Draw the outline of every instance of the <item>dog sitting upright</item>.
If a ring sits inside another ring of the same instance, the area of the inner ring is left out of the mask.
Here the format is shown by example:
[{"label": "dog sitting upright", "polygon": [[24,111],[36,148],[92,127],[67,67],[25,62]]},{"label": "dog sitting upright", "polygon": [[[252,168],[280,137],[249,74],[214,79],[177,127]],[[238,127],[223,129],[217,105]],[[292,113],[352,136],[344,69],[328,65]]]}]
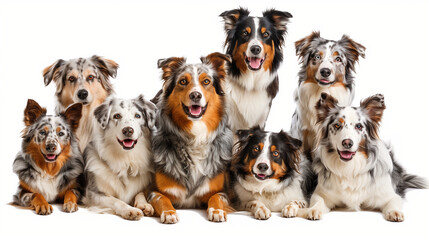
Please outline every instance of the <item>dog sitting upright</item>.
[{"label": "dog sitting upright", "polygon": [[228,76],[225,91],[228,102],[229,125],[234,132],[239,129],[248,129],[258,125],[263,129],[269,113],[272,101],[277,94],[279,86],[277,71],[283,59],[282,47],[284,43],[284,39],[287,29],[286,25],[292,16],[290,13],[278,11],[273,9],[263,12],[263,17],[250,17],[247,9],[241,8],[223,12],[220,16],[224,19],[225,24],[224,27],[227,35],[225,43],[227,49],[226,53],[232,57],[232,61],[228,65]]},{"label": "dog sitting upright", "polygon": [[310,209],[304,212],[305,217],[312,220],[320,220],[322,215],[337,207],[345,207],[351,210],[365,209],[370,210],[381,210],[386,220],[398,222],[405,220],[401,210],[405,191],[409,188],[427,188],[426,180],[414,175],[408,174],[395,160],[391,149],[379,138],[378,129],[385,107],[383,95],[378,94],[365,99],[360,103],[360,107],[341,106],[335,98],[323,92],[316,107],[318,120],[317,143],[313,165],[313,170],[318,174],[318,184],[311,198]]},{"label": "dog sitting upright", "polygon": [[300,58],[302,66],[299,75],[299,81],[297,90],[295,92],[295,100],[297,104],[297,108],[293,116],[291,130],[291,135],[298,138],[303,141],[303,149],[305,153],[313,149],[316,130],[315,126],[317,119],[316,109],[314,107],[319,99],[322,92],[328,93],[337,99],[341,105],[347,105],[351,104],[354,97],[354,82],[352,74],[354,70],[354,66],[360,57],[364,57],[365,47],[345,35],[338,41],[327,40],[321,37],[319,32],[313,32],[313,33],[295,43],[296,53]]},{"label": "dog sitting upright", "polygon": [[145,100],[141,94],[138,98],[127,100],[119,99],[111,96],[101,105],[95,109],[94,115],[98,122],[97,131],[94,139],[86,149],[84,153],[86,164],[85,171],[88,183],[83,201],[87,205],[111,209],[116,214],[128,220],[138,220],[144,215],[153,215],[153,208],[147,203],[144,192],[152,180],[153,172],[152,168],[151,135],[154,128],[154,123],[156,108],[154,104]]},{"label": "dog sitting upright", "polygon": [[56,101],[57,99],[56,113],[60,112],[67,108],[71,103],[83,103],[82,119],[76,133],[81,153],[85,148],[92,139],[93,124],[94,120],[93,113],[94,109],[100,105],[109,95],[113,93],[113,89],[109,79],[116,76],[118,65],[116,62],[95,55],[89,58],[84,58],[72,59],[67,61],[60,59],[51,65],[45,68],[43,72],[44,82],[46,86],[53,80],[56,85]]},{"label": "dog sitting upright", "polygon": [[17,155],[13,165],[13,170],[18,176],[20,181],[17,193],[14,196],[14,203],[22,206],[32,208],[37,214],[44,215],[52,214],[53,208],[49,203],[60,201],[63,202],[63,211],[68,212],[74,212],[78,210],[77,203],[80,197],[79,187],[81,182],[80,181],[83,171],[83,160],[80,152],[78,148],[74,133],[78,127],[82,109],[82,104],[78,103],[71,105],[63,112],[58,116],[46,115],[46,109],[41,107],[37,102],[29,99],[24,114],[24,122],[26,127],[23,131],[23,138],[22,149]]},{"label": "dog sitting upright", "polygon": [[226,221],[226,212],[229,208],[227,199],[223,191],[226,166],[231,157],[232,149],[232,133],[227,125],[224,94],[222,87],[226,73],[224,64],[230,60],[228,56],[218,53],[214,53],[201,58],[202,64],[186,64],[185,58],[175,58],[161,59],[157,64],[163,71],[162,77],[164,82],[162,91],[158,97],[157,131],[153,138],[153,150],[155,166],[155,191],[150,194],[149,201],[154,208],[162,223],[174,223],[178,222],[178,216],[174,207],[193,208],[207,207],[208,219],[215,222]]}]

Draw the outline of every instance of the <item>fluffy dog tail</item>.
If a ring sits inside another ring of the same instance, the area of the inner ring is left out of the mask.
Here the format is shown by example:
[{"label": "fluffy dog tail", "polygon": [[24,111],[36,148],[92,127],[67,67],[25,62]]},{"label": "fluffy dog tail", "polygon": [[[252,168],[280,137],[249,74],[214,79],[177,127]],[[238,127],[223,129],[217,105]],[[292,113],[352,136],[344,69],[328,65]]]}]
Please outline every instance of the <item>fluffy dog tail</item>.
[{"label": "fluffy dog tail", "polygon": [[424,178],[420,177],[416,175],[406,173],[403,167],[398,164],[395,160],[393,160],[393,164],[394,166],[392,176],[392,181],[396,186],[396,191],[401,197],[405,197],[405,196],[407,189],[424,189],[428,188],[427,180]]}]

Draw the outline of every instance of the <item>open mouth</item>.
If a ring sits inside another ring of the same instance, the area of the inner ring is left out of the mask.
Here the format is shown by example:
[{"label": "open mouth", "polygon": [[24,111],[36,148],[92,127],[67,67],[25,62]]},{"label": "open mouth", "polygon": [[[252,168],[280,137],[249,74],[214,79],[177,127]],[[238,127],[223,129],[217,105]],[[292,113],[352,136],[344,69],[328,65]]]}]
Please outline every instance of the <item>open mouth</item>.
[{"label": "open mouth", "polygon": [[46,162],[51,162],[49,163],[54,162],[55,162],[58,156],[59,155],[53,154],[43,154],[42,152],[42,154],[44,157]]},{"label": "open mouth", "polygon": [[255,174],[252,170],[253,175],[254,174],[255,178],[257,178],[259,180],[264,180],[271,177],[274,173],[270,175],[268,175],[260,173],[257,174],[256,172]]},{"label": "open mouth", "polygon": [[334,83],[336,81],[330,81],[326,79],[319,79],[321,80],[317,79],[316,79],[319,84],[324,85],[329,85]]},{"label": "open mouth", "polygon": [[250,69],[255,71],[261,69],[262,65],[264,62],[266,58],[266,54],[264,58],[251,57],[247,57],[245,54],[245,61]]},{"label": "open mouth", "polygon": [[207,108],[208,102],[204,107],[200,105],[195,105],[187,106],[182,103],[182,106],[184,111],[188,116],[188,117],[196,119],[200,118],[205,112]]},{"label": "open mouth", "polygon": [[345,161],[349,161],[353,158],[356,153],[357,152],[345,151],[341,151],[337,150],[338,153],[341,159],[341,160]]},{"label": "open mouth", "polygon": [[136,144],[137,144],[137,140],[129,139],[125,139],[123,140],[117,139],[120,144],[123,148],[125,150],[129,150],[133,149]]}]

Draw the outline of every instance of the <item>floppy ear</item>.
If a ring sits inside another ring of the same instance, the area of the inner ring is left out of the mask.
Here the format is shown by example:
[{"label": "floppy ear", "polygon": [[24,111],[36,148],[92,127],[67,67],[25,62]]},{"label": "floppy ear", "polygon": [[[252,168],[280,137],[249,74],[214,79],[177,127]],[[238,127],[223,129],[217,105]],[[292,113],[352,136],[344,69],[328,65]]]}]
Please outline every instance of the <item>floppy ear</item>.
[{"label": "floppy ear", "polygon": [[322,122],[327,118],[329,114],[332,109],[336,109],[338,106],[338,100],[336,99],[330,95],[324,92],[321,95],[321,97],[317,103],[315,107],[317,111],[317,121],[318,123]]},{"label": "floppy ear", "polygon": [[270,9],[263,12],[263,17],[265,17],[271,21],[273,23],[275,28],[278,32],[280,36],[282,36],[280,39],[283,44],[284,39],[283,38],[284,34],[288,31],[286,26],[289,21],[289,19],[293,17],[289,12],[286,12],[278,11],[274,9]]},{"label": "floppy ear", "polygon": [[227,74],[226,65],[227,63],[231,63],[231,59],[229,55],[227,55],[217,52],[213,53],[212,53],[205,57],[201,57],[200,60],[201,60],[203,64],[211,65],[214,70],[216,71],[216,75],[214,77],[214,83],[213,83],[217,94],[223,96],[224,94],[222,87],[222,82],[224,81]]},{"label": "floppy ear", "polygon": [[111,77],[115,78],[117,74],[117,70],[119,66],[115,61],[108,59],[95,55],[93,55],[90,59],[95,65],[96,66],[100,73],[100,77],[101,83],[106,90],[106,91],[110,92],[113,88],[111,83],[110,82],[109,78]]},{"label": "floppy ear", "polygon": [[308,36],[302,39],[295,42],[296,54],[298,57],[299,55],[300,63],[305,63],[308,58],[308,57],[310,54],[311,45],[314,40],[317,39],[321,38],[320,36],[320,32],[315,32],[317,31],[313,32]]},{"label": "floppy ear", "polygon": [[365,52],[366,48],[362,45],[356,42],[346,35],[343,35],[341,39],[337,42],[346,49],[347,67],[351,69],[353,71],[355,71],[354,64],[359,61],[359,57],[365,58]]},{"label": "floppy ear", "polygon": [[145,119],[146,125],[150,130],[154,129],[155,125],[156,116],[157,108],[155,104],[150,101],[147,101],[144,97],[143,95],[139,95],[135,100],[137,103],[137,107],[142,113]]},{"label": "floppy ear", "polygon": [[299,170],[299,164],[301,160],[301,151],[302,141],[299,140],[290,136],[285,132],[282,129],[279,133],[279,135],[286,145],[287,147],[287,153],[289,162],[289,166],[298,173],[300,173]]},{"label": "floppy ear", "polygon": [[186,64],[186,59],[182,57],[170,57],[172,58],[163,59],[159,59],[158,62],[158,68],[161,68],[163,72],[162,77],[162,78],[164,82],[163,86],[163,90],[164,96],[169,96],[173,90],[175,86],[175,84],[176,83],[168,81],[174,76],[174,72],[181,67]]},{"label": "floppy ear", "polygon": [[27,127],[33,124],[42,116],[46,115],[47,110],[45,109],[47,108],[42,108],[37,102],[31,99],[28,99],[26,109],[25,107],[24,114],[24,123]]},{"label": "floppy ear", "polygon": [[372,121],[378,123],[382,120],[383,113],[386,107],[384,101],[384,96],[381,94],[376,94],[361,101],[360,106],[360,107],[364,113],[365,112]]},{"label": "floppy ear", "polygon": [[114,98],[112,97],[110,97],[106,99],[104,103],[97,107],[94,111],[94,115],[100,125],[101,125],[102,129],[105,129],[107,126],[109,122],[110,118],[110,114],[114,100]]},{"label": "floppy ear", "polygon": [[249,11],[247,9],[240,7],[240,8],[228,11],[226,11],[220,14],[219,16],[223,18],[224,22],[225,23],[224,28],[227,33],[229,33],[229,31],[235,28],[236,24],[241,18],[249,15]]},{"label": "floppy ear", "polygon": [[70,126],[72,131],[75,132],[77,129],[79,125],[79,122],[81,118],[82,114],[82,107],[83,107],[82,103],[76,103],[71,105],[63,112],[59,114],[61,115],[59,116],[63,117]]},{"label": "floppy ear", "polygon": [[62,84],[62,81],[57,81],[60,79],[64,69],[62,68],[64,67],[66,62],[64,60],[60,59],[59,59],[51,65],[45,68],[43,71],[44,82],[45,86],[48,86],[52,80],[58,84]]}]

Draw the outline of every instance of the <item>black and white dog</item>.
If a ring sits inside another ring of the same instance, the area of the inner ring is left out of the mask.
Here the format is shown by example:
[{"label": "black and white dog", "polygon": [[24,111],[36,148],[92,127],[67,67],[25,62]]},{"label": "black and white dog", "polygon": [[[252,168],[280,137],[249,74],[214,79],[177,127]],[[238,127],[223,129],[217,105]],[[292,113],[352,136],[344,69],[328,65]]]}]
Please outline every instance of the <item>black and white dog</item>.
[{"label": "black and white dog", "polygon": [[306,212],[305,217],[312,220],[320,220],[322,215],[337,207],[345,207],[351,210],[367,209],[372,210],[381,210],[386,220],[398,222],[405,220],[401,210],[406,188],[426,188],[426,181],[418,176],[407,174],[401,166],[394,160],[392,150],[379,138],[378,129],[385,107],[383,95],[378,94],[365,99],[360,103],[360,107],[343,107],[331,96],[323,93],[316,107],[318,119],[317,146],[313,163],[313,169],[318,175],[318,184],[311,198],[310,207]]},{"label": "black and white dog", "polygon": [[262,17],[251,17],[247,9],[241,8],[223,12],[220,16],[224,19],[225,24],[224,27],[227,35],[225,43],[227,49],[226,53],[232,57],[232,62],[227,65],[229,70],[226,89],[225,92],[228,99],[229,124],[234,132],[239,129],[247,129],[257,125],[264,128],[271,106],[272,100],[277,94],[279,86],[277,71],[283,59],[283,54],[282,47],[284,43],[284,38],[287,31],[287,24],[292,15],[287,12],[283,12],[272,9],[264,12]]},{"label": "black and white dog", "polygon": [[86,162],[85,170],[88,182],[84,201],[86,205],[112,209],[114,213],[128,220],[139,220],[143,215],[153,215],[153,207],[147,203],[144,192],[148,187],[153,176],[152,165],[151,136],[154,126],[156,107],[153,103],[146,101],[141,94],[137,99],[126,100],[110,97],[101,105],[95,109],[94,115],[98,123],[98,132],[91,143],[86,149],[84,155]]},{"label": "black and white dog", "polygon": [[297,104],[297,108],[292,120],[291,133],[295,137],[297,137],[303,141],[304,152],[306,152],[314,147],[315,129],[315,125],[317,121],[317,113],[314,107],[323,92],[328,93],[338,100],[341,105],[350,105],[354,97],[354,81],[352,73],[355,69],[354,65],[358,61],[359,57],[364,57],[365,47],[345,35],[338,41],[328,40],[321,37],[319,32],[313,32],[313,33],[295,43],[296,49],[296,53],[300,58],[302,66],[299,75],[299,81],[297,90],[295,92],[295,100]]}]

